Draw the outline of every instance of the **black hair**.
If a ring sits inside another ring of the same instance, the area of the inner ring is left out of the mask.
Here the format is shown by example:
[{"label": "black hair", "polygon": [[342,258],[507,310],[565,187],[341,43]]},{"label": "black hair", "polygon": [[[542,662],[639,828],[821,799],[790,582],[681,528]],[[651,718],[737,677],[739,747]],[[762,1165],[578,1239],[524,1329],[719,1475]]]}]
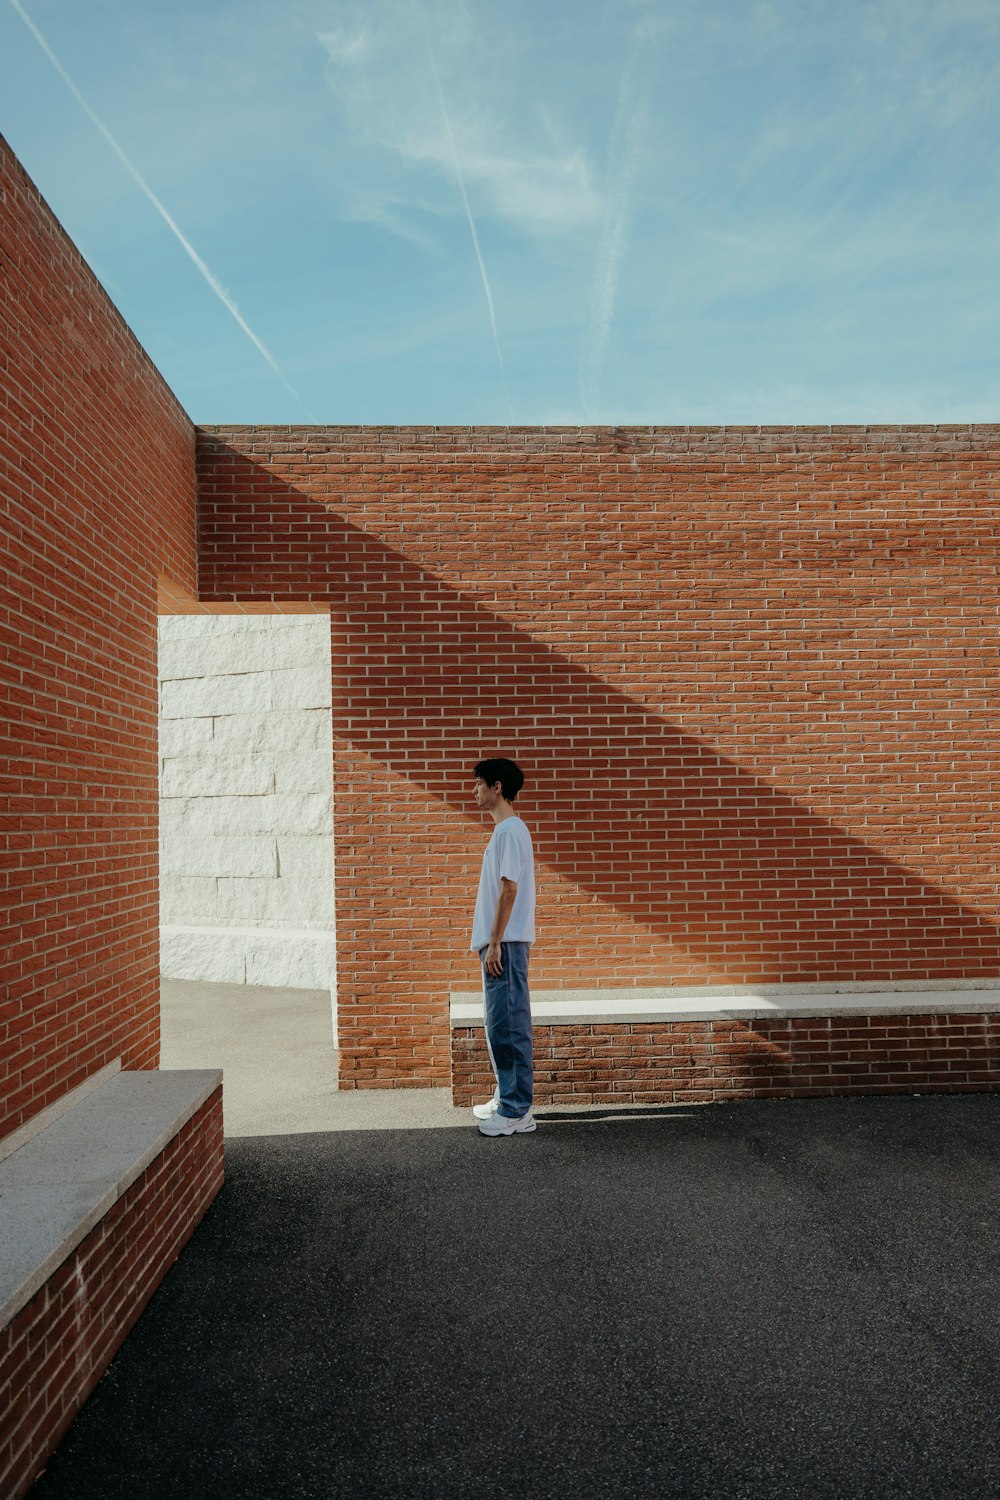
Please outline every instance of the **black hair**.
[{"label": "black hair", "polygon": [[512,803],[525,782],[524,774],[514,761],[504,758],[488,758],[478,762],[474,769],[474,775],[492,788],[499,781],[503,797],[507,802]]}]

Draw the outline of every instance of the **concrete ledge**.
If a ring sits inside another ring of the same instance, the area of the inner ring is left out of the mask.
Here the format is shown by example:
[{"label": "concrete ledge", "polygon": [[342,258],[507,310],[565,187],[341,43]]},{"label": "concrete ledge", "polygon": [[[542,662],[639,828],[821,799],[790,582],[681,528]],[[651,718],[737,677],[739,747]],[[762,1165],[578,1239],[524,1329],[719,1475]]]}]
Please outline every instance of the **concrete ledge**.
[{"label": "concrete ledge", "polygon": [[0,1328],[9,1323],[221,1084],[222,1074],[218,1069],[185,1071],[117,1073],[0,1162]]},{"label": "concrete ledge", "polygon": [[49,1127],[54,1121],[74,1107],[90,1094],[100,1088],[113,1076],[121,1071],[121,1061],[120,1057],[89,1077],[84,1082],[32,1117],[21,1126],[0,1139],[0,1162],[24,1145],[33,1137]]},{"label": "concrete ledge", "polygon": [[[1000,1012],[1000,979],[981,981],[956,981],[938,989],[925,982],[903,982],[893,985],[795,985],[764,987],[612,988],[531,992],[532,1021],[538,1025],[730,1020],[783,1016],[790,1018]],[[452,1029],[484,1026],[481,992],[452,992],[450,1018]]]}]

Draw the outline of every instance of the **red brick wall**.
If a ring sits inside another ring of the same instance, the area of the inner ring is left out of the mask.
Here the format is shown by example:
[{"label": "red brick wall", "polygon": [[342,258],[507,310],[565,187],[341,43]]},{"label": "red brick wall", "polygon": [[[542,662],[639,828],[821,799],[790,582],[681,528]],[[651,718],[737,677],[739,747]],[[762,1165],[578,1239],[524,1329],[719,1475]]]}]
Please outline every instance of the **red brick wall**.
[{"label": "red brick wall", "polygon": [[[939,1015],[785,1018],[649,1023],[537,1025],[533,1028],[534,1106],[566,1104],[693,1104],[735,1099],[996,1091],[1000,1089],[1000,1014],[943,1014]],[[456,1028],[453,1037],[452,1099],[462,1108],[489,1098],[495,1088],[482,1028]]]},{"label": "red brick wall", "polygon": [[10,1324],[0,1331],[0,1495],[20,1500],[114,1356],[223,1183],[222,1089],[218,1088]]},{"label": "red brick wall", "polygon": [[471,764],[483,753],[512,754],[529,776],[518,807],[533,830],[539,864],[539,933],[532,973],[537,986],[944,979],[1000,974],[996,848],[998,784],[991,737],[1000,633],[996,538],[1000,427],[576,429],[211,428],[200,435],[200,566],[205,599],[327,599],[332,607],[339,1013],[343,1087],[445,1083],[449,1075],[448,990],[474,988],[479,977],[465,950],[481,849],[490,829],[470,803]]},{"label": "red brick wall", "polygon": [[0,968],[0,1134],[10,1130],[119,1055],[125,1068],[150,1068],[158,1063],[156,578],[162,569],[192,591],[195,585],[193,428],[6,145],[0,140],[0,485],[4,498],[0,543],[1,647],[8,666],[0,693],[0,741],[10,813],[6,837],[12,860],[8,894],[11,937],[5,937]]}]

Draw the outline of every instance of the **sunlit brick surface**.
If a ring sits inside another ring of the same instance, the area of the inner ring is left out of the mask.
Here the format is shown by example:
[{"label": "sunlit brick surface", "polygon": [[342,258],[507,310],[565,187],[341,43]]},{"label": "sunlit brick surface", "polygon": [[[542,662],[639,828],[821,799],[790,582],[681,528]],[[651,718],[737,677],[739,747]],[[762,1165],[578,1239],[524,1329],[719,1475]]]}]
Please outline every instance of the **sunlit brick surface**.
[{"label": "sunlit brick surface", "polygon": [[469,800],[472,763],[486,752],[517,757],[529,777],[518,806],[533,832],[539,863],[539,938],[531,963],[536,986],[974,979],[1000,973],[995,855],[998,783],[991,735],[999,638],[996,569],[998,426],[846,428],[215,428],[200,434],[200,551],[205,599],[327,600],[332,624],[339,1011],[343,1087],[444,1083],[449,1075],[448,992],[477,982],[465,947],[481,849],[489,830]]}]

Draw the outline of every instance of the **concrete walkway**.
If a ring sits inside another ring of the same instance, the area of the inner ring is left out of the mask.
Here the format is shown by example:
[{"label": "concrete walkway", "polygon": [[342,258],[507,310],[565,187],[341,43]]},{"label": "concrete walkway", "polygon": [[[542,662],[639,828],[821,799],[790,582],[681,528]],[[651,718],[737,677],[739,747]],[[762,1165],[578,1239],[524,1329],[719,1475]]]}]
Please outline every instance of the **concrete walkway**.
[{"label": "concrete walkway", "polygon": [[363,1497],[409,1500],[660,1500],[983,1496],[1000,1494],[1000,1212],[1000,1099],[973,1096],[772,1102],[670,1109],[615,1118],[598,1109],[567,1116],[543,1110],[535,1135],[485,1141],[465,1117],[436,1128],[330,1128],[229,1139],[226,1185],[33,1492],[41,1500],[248,1500],[334,1500]]},{"label": "concrete walkway", "polygon": [[366,1129],[418,1129],[468,1125],[468,1112],[453,1110],[448,1088],[407,1090],[339,1091],[329,992],[164,980],[161,987],[161,1068],[223,1067],[224,1073],[224,1108],[226,1137],[293,1135],[306,1132]]}]

